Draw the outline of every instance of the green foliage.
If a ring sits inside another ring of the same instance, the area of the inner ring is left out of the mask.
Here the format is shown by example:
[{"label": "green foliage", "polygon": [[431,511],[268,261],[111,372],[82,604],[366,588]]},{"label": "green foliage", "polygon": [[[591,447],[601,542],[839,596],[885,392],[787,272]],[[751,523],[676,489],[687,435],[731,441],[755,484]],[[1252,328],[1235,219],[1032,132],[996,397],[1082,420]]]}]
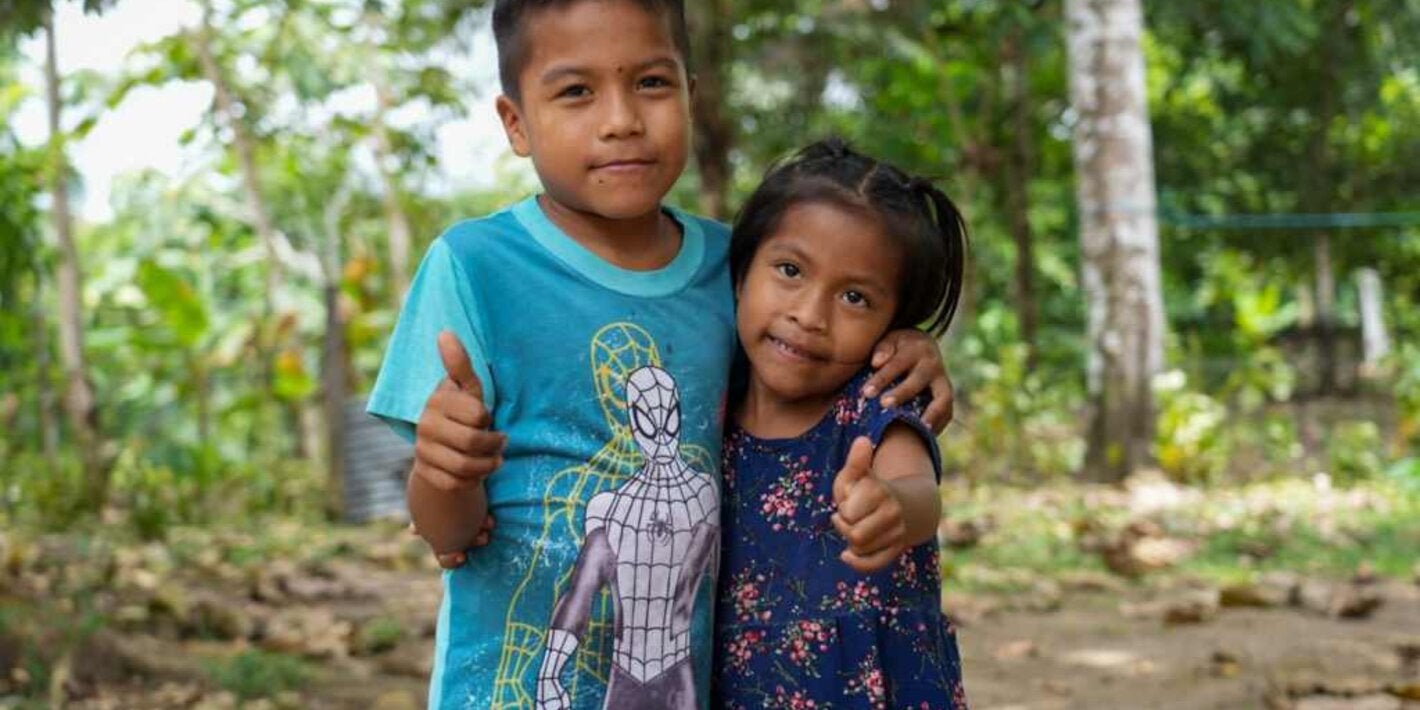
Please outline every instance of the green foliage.
[{"label": "green foliage", "polygon": [[1329,435],[1327,452],[1332,476],[1343,483],[1374,478],[1383,473],[1386,463],[1380,430],[1373,421],[1348,421],[1335,426]]},{"label": "green foliage", "polygon": [[407,632],[400,620],[387,616],[380,616],[366,622],[360,627],[355,644],[361,652],[373,654],[381,653],[392,649],[396,646],[407,636]]},{"label": "green foliage", "polygon": [[[192,160],[179,175],[127,174],[113,185],[113,219],[79,226],[88,373],[98,392],[105,451],[117,452],[113,502],[146,538],[236,511],[314,515],[321,498],[320,464],[300,425],[320,403],[327,284],[338,289],[352,393],[368,391],[398,311],[389,255],[390,204],[400,206],[413,230],[412,262],[449,223],[495,210],[538,187],[504,161],[488,166],[494,188],[463,192],[442,178],[438,133],[447,121],[489,110],[486,88],[460,62],[488,2],[321,0],[279,3],[238,0],[213,6],[211,49],[252,139],[255,178],[278,233],[283,280],[266,309],[267,248],[256,233],[232,130],[211,112],[181,138]],[[972,235],[970,282],[946,352],[961,407],[942,449],[949,464],[979,483],[1063,478],[1077,471],[1083,455],[1085,324],[1070,139],[1072,126],[1060,3],[996,0],[944,3],[731,0],[725,114],[735,127],[731,207],[753,187],[770,161],[827,132],[841,133],[869,152],[938,180],[966,212]],[[1146,3],[1148,82],[1161,208],[1184,214],[1420,210],[1420,9],[1413,0],[1202,2]],[[1232,474],[1329,470],[1339,478],[1414,480],[1420,451],[1420,230],[1334,232],[1341,317],[1355,319],[1347,273],[1363,265],[1381,271],[1396,354],[1373,388],[1395,405],[1394,429],[1348,420],[1307,433],[1313,450],[1304,452],[1293,399],[1307,374],[1278,341],[1312,315],[1312,233],[1182,229],[1165,223],[1161,240],[1171,351],[1158,398],[1160,465],[1178,480],[1218,482]],[[83,492],[62,412],[53,252],[44,233],[45,151],[19,144],[10,125],[20,103],[41,93],[20,83],[12,42],[0,54],[0,417],[5,517],[54,528],[71,524]],[[150,39],[112,71],[64,76],[61,88],[71,145],[139,89],[207,80],[192,31]],[[1026,345],[1016,229],[1029,227],[1039,329]],[[0,1],[0,24],[31,35],[52,2]],[[41,411],[57,424],[59,456],[43,455]],[[677,205],[697,204],[699,184],[688,178],[669,197]],[[387,127],[387,146],[378,146],[376,125]]]},{"label": "green foliage", "polygon": [[63,530],[68,528],[85,513],[87,500],[82,464],[77,455],[62,456],[58,461],[49,461],[37,452],[21,451],[16,452],[0,450],[5,456],[5,465],[0,466],[0,520],[47,530]]},{"label": "green foliage", "polygon": [[1198,483],[1212,482],[1226,472],[1232,451],[1229,432],[1232,427],[1226,405],[1204,393],[1188,389],[1185,374],[1177,370],[1168,372],[1156,379],[1154,389],[1159,409],[1156,443],[1160,468],[1174,480]]},{"label": "green foliage", "polygon": [[993,360],[982,357],[980,341],[970,338],[952,359],[955,368],[968,369],[969,403],[959,421],[947,430],[942,447],[945,467],[962,471],[968,480],[982,482],[1021,481],[1068,476],[1078,469],[1083,453],[1083,440],[1071,412],[1079,410],[1082,399],[1079,387],[1066,382],[1049,382],[1026,366],[1026,349],[1020,344],[1001,347]]},{"label": "green foliage", "polygon": [[298,658],[283,654],[253,649],[243,651],[224,661],[212,661],[207,664],[209,674],[218,685],[236,695],[239,699],[248,700],[273,696],[281,692],[300,688],[312,671],[307,663]]}]

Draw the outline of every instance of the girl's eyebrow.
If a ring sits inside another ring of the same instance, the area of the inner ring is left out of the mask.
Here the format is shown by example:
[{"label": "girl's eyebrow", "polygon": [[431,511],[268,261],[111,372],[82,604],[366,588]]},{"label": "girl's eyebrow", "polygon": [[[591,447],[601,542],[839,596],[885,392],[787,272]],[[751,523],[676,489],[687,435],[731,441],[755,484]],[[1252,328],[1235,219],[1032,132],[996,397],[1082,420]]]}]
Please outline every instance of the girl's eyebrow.
[{"label": "girl's eyebrow", "polygon": [[[851,285],[867,290],[876,291],[879,295],[888,294],[894,292],[890,284],[886,284],[871,271],[855,271],[845,268],[847,282]],[[782,252],[807,264],[813,264],[814,260],[810,252],[797,244],[792,238],[787,240],[779,239],[769,243],[764,248],[767,253]]]},{"label": "girl's eyebrow", "polygon": [[809,252],[801,247],[791,237],[787,240],[783,239],[777,239],[766,245],[765,249],[768,253],[776,251],[785,252],[789,255],[806,262],[812,262],[813,258]]}]

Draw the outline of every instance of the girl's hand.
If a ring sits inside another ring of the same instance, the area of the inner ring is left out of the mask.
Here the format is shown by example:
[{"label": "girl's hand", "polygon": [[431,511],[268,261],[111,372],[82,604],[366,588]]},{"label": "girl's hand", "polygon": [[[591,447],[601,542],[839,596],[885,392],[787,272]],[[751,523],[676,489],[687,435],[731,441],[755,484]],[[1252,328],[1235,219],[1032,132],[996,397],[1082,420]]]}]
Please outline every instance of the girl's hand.
[{"label": "girl's hand", "polygon": [[890,406],[909,401],[929,388],[933,398],[921,417],[934,433],[940,434],[953,417],[953,387],[948,377],[940,351],[935,340],[925,333],[911,329],[900,329],[889,333],[877,344],[871,358],[871,366],[877,370],[862,387],[862,394],[870,398],[906,373],[906,378],[881,396],[882,406]]},{"label": "girl's hand", "polygon": [[860,573],[869,573],[883,569],[896,560],[907,548],[907,530],[904,518],[904,508],[891,485],[874,476],[871,471],[873,454],[872,442],[865,437],[859,437],[853,443],[844,466],[833,480],[833,497],[838,510],[831,517],[834,526],[849,544],[840,556],[841,560]]}]

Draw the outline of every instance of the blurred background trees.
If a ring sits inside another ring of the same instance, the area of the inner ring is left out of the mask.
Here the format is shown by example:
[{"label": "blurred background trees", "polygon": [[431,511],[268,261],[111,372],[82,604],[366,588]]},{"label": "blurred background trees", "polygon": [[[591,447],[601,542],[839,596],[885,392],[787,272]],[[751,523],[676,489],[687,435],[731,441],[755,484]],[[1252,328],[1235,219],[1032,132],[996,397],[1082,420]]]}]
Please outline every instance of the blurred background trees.
[{"label": "blurred background trees", "polygon": [[[968,215],[973,234],[971,282],[961,317],[944,343],[962,405],[944,448],[953,466],[975,484],[1016,483],[1080,477],[1111,481],[1145,465],[1188,483],[1304,473],[1420,480],[1420,362],[1415,341],[1420,315],[1420,1],[1376,0],[1145,3],[1132,34],[1144,79],[1130,108],[1153,134],[1133,155],[1154,170],[1120,182],[1118,163],[1094,164],[1082,140],[1103,117],[1079,85],[1092,66],[1070,39],[1095,40],[1065,0],[918,2],[879,0],[718,0],[690,5],[698,91],[694,164],[671,201],[728,219],[768,165],[812,137],[837,132],[871,152],[938,179]],[[470,66],[492,58],[483,3],[418,0],[203,0],[181,30],[149,39],[108,70],[70,72],[20,48],[41,35],[62,46],[64,27],[49,32],[49,3],[3,1],[0,86],[0,412],[4,515],[52,526],[107,505],[161,534],[164,523],[196,519],[238,500],[249,510],[321,511],[327,393],[367,391],[417,257],[444,226],[529,193],[527,172],[490,162],[491,187],[469,188],[448,177],[441,127],[489,110],[496,88]],[[85,188],[65,152],[139,91],[186,82],[207,84],[213,98],[200,120],[179,137],[192,159],[177,175],[144,170],[115,181],[107,216],[76,215],[67,193]],[[1108,388],[1091,386],[1090,363],[1123,346],[1143,365],[1123,381],[1104,368],[1098,384],[1119,382],[1137,402],[1114,418],[1135,426],[1091,444],[1091,417],[1110,413]],[[1090,324],[1111,314],[1094,281],[1154,288],[1163,321],[1129,306],[1109,338]],[[1157,243],[1100,272],[1097,210],[1128,217],[1109,229],[1122,249],[1156,220]],[[1370,309],[1386,327],[1391,352],[1369,358],[1363,347],[1361,269],[1380,287]],[[13,124],[26,101],[47,101],[57,117],[46,141],[21,140]],[[41,61],[54,89],[19,81],[21,68]],[[1134,193],[1097,193],[1111,179]]]}]

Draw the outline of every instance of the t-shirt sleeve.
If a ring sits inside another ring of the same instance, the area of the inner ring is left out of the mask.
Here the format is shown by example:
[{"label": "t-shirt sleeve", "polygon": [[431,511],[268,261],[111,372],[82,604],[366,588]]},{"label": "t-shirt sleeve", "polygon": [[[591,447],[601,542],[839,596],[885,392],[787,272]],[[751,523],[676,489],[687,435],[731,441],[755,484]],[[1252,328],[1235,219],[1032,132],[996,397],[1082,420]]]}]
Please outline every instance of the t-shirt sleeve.
[{"label": "t-shirt sleeve", "polygon": [[864,434],[870,438],[874,447],[880,445],[891,425],[895,423],[903,423],[921,437],[929,451],[936,480],[940,483],[942,476],[942,466],[938,444],[935,436],[922,417],[930,400],[930,394],[924,394],[904,404],[890,407],[882,407],[876,397],[869,400],[862,420],[865,426]]},{"label": "t-shirt sleeve", "polygon": [[381,418],[409,442],[415,439],[415,426],[431,394],[446,375],[438,349],[437,339],[441,331],[449,330],[456,334],[470,356],[475,373],[482,383],[485,404],[492,412],[496,399],[483,334],[479,326],[479,311],[468,277],[444,237],[432,243],[411,285],[367,405],[368,412]]}]

